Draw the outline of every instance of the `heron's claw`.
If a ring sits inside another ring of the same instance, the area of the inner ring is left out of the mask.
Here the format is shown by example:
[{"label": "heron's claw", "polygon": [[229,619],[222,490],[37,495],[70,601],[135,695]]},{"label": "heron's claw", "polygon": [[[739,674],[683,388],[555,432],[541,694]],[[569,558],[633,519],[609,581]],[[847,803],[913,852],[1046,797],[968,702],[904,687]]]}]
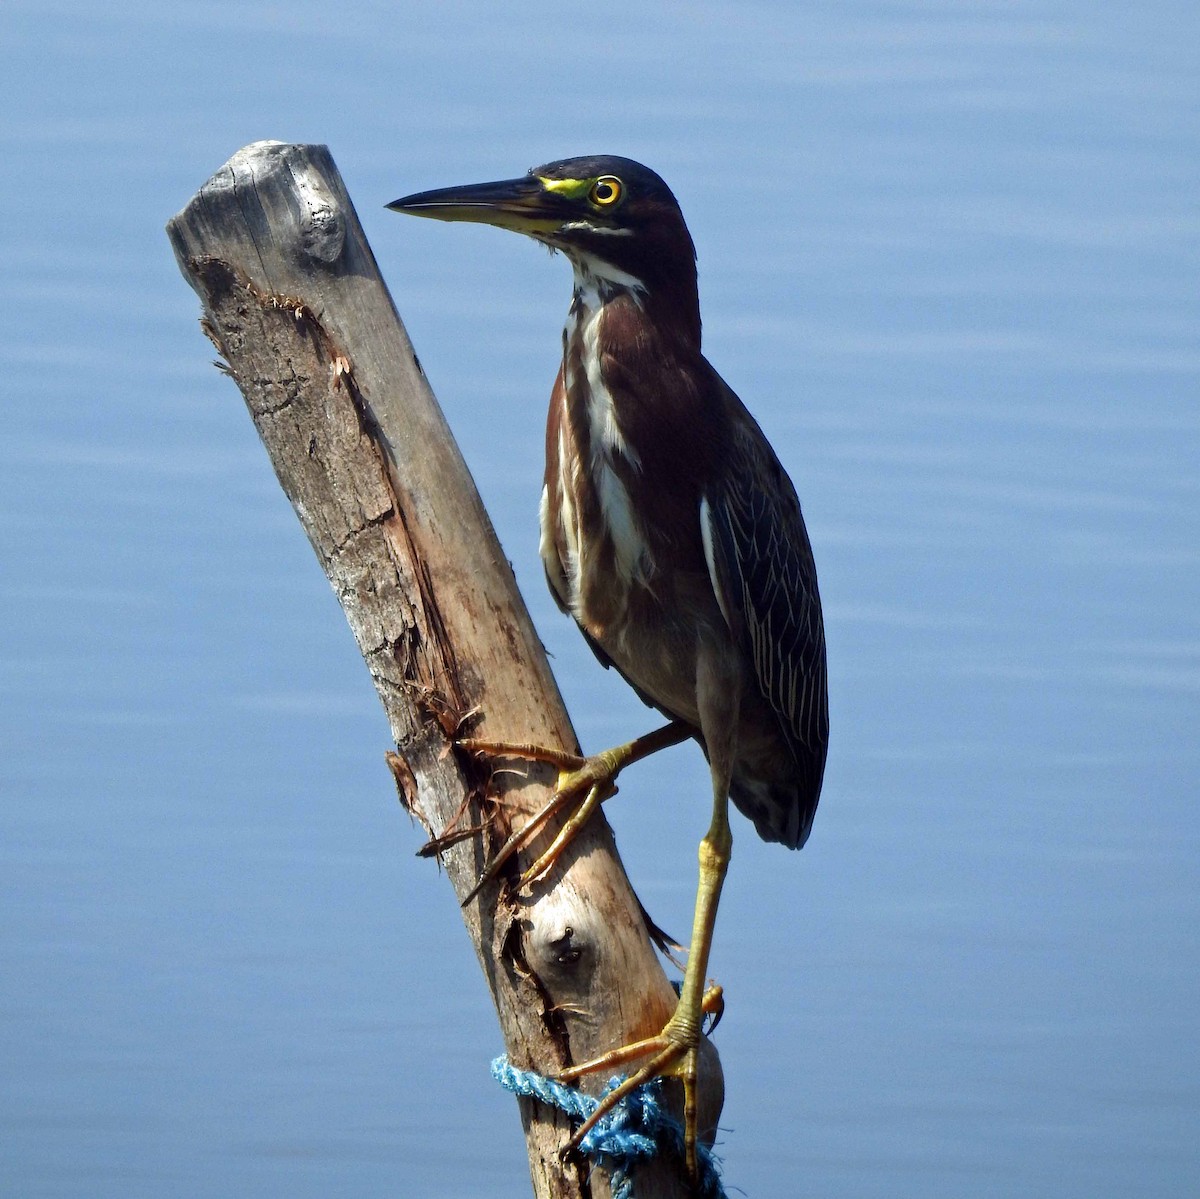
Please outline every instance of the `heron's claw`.
[{"label": "heron's claw", "polygon": [[491,742],[474,739],[460,739],[457,744],[468,752],[492,758],[508,758],[547,763],[558,767],[559,775],[554,792],[543,806],[523,827],[512,834],[487,865],[475,886],[462,902],[465,907],[484,886],[496,878],[506,863],[538,834],[553,817],[574,804],[574,810],[565,821],[550,844],[522,874],[518,882],[518,889],[544,876],[552,868],[567,846],[602,802],[617,793],[615,777],[626,763],[623,746],[588,758],[531,745]]},{"label": "heron's claw", "polygon": [[524,886],[546,874],[553,866],[565,848],[602,802],[617,793],[616,777],[626,766],[666,747],[680,743],[695,734],[693,727],[681,721],[673,721],[661,728],[618,747],[587,757],[529,744],[504,743],[472,738],[459,738],[456,743],[464,751],[493,759],[504,758],[551,764],[559,769],[559,776],[554,794],[523,828],[514,833],[487,866],[477,884],[463,901],[464,907],[489,882],[493,880],[512,855],[524,847],[551,818],[574,802],[575,810],[561,828],[550,845],[522,875],[519,885]]},{"label": "heron's claw", "polygon": [[657,1077],[673,1076],[681,1078],[684,1086],[684,1133],[685,1167],[693,1184],[698,1180],[697,1147],[697,1068],[702,1024],[704,1015],[714,1015],[713,1028],[724,1010],[723,991],[719,985],[713,985],[702,995],[698,1012],[687,1013],[679,1006],[660,1034],[613,1050],[561,1072],[557,1077],[564,1082],[573,1082],[586,1074],[611,1070],[643,1058],[649,1059],[616,1087],[601,1098],[596,1109],[573,1134],[563,1152],[577,1149],[596,1125],[636,1088]]}]

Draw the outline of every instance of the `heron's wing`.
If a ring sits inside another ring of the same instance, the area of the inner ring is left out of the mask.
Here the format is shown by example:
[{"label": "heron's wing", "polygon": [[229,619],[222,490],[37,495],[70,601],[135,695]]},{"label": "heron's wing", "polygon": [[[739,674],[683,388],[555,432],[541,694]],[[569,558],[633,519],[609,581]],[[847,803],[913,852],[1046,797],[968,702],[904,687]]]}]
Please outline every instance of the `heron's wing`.
[{"label": "heron's wing", "polygon": [[796,490],[757,425],[734,396],[739,411],[728,446],[727,468],[702,503],[702,529],[713,587],[727,621],[750,658],[761,693],[778,718],[783,737],[795,760],[794,791],[771,786],[771,804],[786,804],[790,810],[767,831],[759,820],[759,832],[790,844],[803,844],[817,806],[828,741],[828,711],[825,637],[814,559]]}]

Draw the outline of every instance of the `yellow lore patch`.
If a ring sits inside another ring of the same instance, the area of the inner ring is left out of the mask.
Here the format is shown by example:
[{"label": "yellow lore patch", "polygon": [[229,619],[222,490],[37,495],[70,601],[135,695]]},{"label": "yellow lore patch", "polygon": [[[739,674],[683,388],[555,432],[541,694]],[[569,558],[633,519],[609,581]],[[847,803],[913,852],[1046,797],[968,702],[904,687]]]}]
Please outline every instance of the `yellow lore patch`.
[{"label": "yellow lore patch", "polygon": [[578,199],[585,195],[595,181],[595,177],[587,179],[552,179],[545,177],[537,176],[538,180],[546,190],[560,195],[568,199]]}]

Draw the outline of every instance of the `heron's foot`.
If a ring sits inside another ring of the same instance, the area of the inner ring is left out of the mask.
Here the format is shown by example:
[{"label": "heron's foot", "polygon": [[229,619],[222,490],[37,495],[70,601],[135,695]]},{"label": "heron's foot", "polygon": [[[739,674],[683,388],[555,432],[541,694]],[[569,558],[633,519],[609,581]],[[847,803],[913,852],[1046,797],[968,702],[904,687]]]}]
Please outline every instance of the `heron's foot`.
[{"label": "heron's foot", "polygon": [[704,1017],[711,1014],[718,1021],[724,1006],[722,987],[712,984],[691,1012],[687,1010],[682,1000],[660,1034],[613,1050],[589,1061],[565,1070],[558,1075],[559,1081],[572,1082],[586,1074],[611,1070],[642,1059],[647,1059],[631,1075],[601,1099],[597,1108],[574,1133],[564,1151],[576,1149],[599,1121],[636,1088],[657,1077],[676,1077],[682,1080],[684,1088],[684,1139],[685,1167],[690,1181],[695,1185],[699,1176],[697,1160],[697,1079],[700,1042]]},{"label": "heron's foot", "polygon": [[673,721],[661,728],[618,747],[587,757],[529,744],[516,744],[469,738],[458,739],[457,745],[468,752],[492,759],[510,759],[545,763],[558,767],[559,775],[554,792],[548,801],[523,828],[512,834],[485,869],[479,881],[463,902],[464,907],[485,884],[493,880],[511,856],[528,844],[550,819],[569,807],[574,809],[549,846],[521,876],[518,886],[523,887],[543,876],[552,868],[566,847],[602,802],[617,793],[616,778],[626,766],[664,748],[681,742],[696,734],[693,727],[681,721]]},{"label": "heron's foot", "polygon": [[572,809],[550,844],[522,874],[517,884],[519,889],[546,875],[572,840],[602,802],[618,792],[615,781],[621,769],[636,757],[637,742],[587,757],[527,744],[514,744],[462,738],[457,744],[468,752],[492,759],[508,759],[547,763],[558,768],[559,773],[554,791],[547,802],[523,827],[512,834],[488,864],[475,886],[463,902],[468,904],[483,886],[495,879],[505,864],[540,832],[550,819],[568,809]]}]

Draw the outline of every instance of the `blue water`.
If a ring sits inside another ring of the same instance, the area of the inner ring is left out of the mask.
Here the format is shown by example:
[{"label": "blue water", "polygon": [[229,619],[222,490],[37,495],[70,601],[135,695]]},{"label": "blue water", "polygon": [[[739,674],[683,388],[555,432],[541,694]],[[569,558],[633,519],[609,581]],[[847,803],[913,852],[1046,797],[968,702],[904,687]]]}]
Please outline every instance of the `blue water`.
[{"label": "blue water", "polygon": [[[563,154],[611,150],[647,160],[676,188],[699,247],[707,353],[760,418],[798,483],[819,561],[830,644],[833,750],[812,843],[798,856],[759,843],[741,822],[712,966],[730,1001],[718,1038],[729,1086],[721,1137],[728,1182],[753,1197],[1096,1199],[1200,1194],[1200,814],[1200,403],[1198,11],[1192,3],[612,4],[125,4],[9,0],[0,12],[8,98],[0,110],[3,429],[0,462],[0,1194],[27,1197],[426,1195],[502,1199],[529,1194],[515,1105],[486,1076],[500,1038],[444,878],[412,855],[422,837],[399,809],[382,761],[388,733],[349,634],[229,381],[217,373],[161,226],[239,146],[262,137],[329,143],[528,597],[586,745],[598,747],[646,728],[647,712],[593,658],[543,593],[535,536],[542,417],[569,291],[567,267],[511,234],[398,219],[381,206],[414,188],[508,176]],[[629,776],[611,813],[633,881],[660,924],[687,929],[707,780],[700,755],[683,747]]]}]

